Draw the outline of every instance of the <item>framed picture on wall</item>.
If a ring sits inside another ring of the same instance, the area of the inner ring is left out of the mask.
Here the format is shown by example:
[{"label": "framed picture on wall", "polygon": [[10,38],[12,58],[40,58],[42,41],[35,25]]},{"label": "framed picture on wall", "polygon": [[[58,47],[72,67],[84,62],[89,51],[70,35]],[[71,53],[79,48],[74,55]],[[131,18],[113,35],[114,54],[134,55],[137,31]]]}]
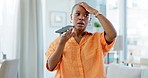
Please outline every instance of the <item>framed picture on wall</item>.
[{"label": "framed picture on wall", "polygon": [[58,11],[51,11],[49,15],[50,15],[50,26],[55,27],[62,27],[66,25],[67,19],[66,20],[67,16],[66,12]]}]

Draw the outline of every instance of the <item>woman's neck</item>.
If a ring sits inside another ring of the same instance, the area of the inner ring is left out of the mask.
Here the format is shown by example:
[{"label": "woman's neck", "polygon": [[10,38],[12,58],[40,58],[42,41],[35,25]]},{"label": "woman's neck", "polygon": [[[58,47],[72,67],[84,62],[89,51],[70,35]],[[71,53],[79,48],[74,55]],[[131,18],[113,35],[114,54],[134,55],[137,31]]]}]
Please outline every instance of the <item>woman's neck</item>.
[{"label": "woman's neck", "polygon": [[79,44],[82,38],[85,34],[85,32],[75,32],[75,35],[73,36],[77,43]]},{"label": "woman's neck", "polygon": [[74,36],[77,37],[83,37],[85,35],[85,31],[76,31]]}]

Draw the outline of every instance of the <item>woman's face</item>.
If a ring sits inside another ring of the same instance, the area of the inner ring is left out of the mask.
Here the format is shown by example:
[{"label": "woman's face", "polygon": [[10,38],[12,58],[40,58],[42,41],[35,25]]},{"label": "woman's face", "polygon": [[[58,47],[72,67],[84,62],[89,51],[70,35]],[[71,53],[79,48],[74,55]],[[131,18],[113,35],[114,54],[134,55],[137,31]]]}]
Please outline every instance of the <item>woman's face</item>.
[{"label": "woman's face", "polygon": [[90,16],[89,12],[86,11],[85,8],[79,5],[76,5],[73,10],[71,16],[71,18],[72,22],[76,29],[81,30],[81,31],[84,30],[85,30],[85,29],[88,24],[90,20]]}]

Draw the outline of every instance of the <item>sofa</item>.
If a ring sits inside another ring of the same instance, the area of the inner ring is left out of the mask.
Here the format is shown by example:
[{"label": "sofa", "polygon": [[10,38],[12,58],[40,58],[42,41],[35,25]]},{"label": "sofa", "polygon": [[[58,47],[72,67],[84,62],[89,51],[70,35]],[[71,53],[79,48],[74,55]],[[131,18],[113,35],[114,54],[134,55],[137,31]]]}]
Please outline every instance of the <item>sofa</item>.
[{"label": "sofa", "polygon": [[148,68],[147,67],[143,68],[139,67],[129,67],[122,64],[116,64],[112,63],[114,64],[107,64],[109,65],[105,64],[106,78],[148,78]]}]

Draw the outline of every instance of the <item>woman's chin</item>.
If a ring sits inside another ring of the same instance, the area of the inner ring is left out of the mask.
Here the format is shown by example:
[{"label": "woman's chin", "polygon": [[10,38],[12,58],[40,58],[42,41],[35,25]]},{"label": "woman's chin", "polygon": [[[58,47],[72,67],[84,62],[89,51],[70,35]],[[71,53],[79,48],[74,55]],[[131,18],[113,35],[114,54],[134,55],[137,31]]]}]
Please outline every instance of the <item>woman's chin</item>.
[{"label": "woman's chin", "polygon": [[85,30],[85,27],[77,27],[77,30],[81,31]]}]

